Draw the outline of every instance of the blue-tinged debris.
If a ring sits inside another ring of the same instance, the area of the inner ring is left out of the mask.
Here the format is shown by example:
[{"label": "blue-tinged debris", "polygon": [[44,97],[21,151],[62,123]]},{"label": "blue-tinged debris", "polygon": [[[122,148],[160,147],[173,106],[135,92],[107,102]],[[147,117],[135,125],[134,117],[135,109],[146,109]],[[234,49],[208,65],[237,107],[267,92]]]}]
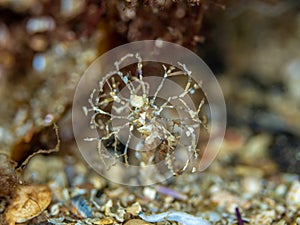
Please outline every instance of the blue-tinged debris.
[{"label": "blue-tinged debris", "polygon": [[92,216],[92,212],[91,208],[88,203],[86,199],[82,196],[80,195],[78,195],[74,197],[73,196],[72,200],[71,200],[74,212],[85,218],[91,218]]}]

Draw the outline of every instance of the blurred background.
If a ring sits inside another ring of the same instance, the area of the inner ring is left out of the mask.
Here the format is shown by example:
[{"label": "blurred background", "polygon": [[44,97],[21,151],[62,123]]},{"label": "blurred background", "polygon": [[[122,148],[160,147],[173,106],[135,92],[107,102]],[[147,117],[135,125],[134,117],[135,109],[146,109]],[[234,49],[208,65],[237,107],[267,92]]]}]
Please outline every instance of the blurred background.
[{"label": "blurred background", "polygon": [[174,42],[189,48],[201,56],[215,74],[222,87],[226,101],[228,116],[228,131],[226,137],[230,143],[235,141],[256,144],[262,148],[249,149],[235,152],[238,158],[248,162],[265,164],[265,160],[272,159],[282,171],[300,172],[300,160],[300,109],[300,5],[298,1],[257,0],[249,2],[245,1],[158,1],[116,0],[112,1],[90,0],[31,0],[27,1],[1,0],[0,6],[0,147],[2,151],[9,153],[12,159],[20,163],[39,148],[52,148],[57,143],[52,127],[53,122],[58,123],[64,152],[74,152],[74,140],[72,131],[70,110],[76,85],[87,66],[98,56],[118,45],[137,40],[158,39]]}]

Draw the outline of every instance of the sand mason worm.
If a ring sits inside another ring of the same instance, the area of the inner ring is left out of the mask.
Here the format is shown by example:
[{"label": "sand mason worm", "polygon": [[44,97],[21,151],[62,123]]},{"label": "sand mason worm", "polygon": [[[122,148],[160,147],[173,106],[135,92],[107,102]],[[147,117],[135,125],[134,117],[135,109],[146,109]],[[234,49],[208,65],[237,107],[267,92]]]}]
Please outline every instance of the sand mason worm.
[{"label": "sand mason worm", "polygon": [[[90,128],[96,129],[99,135],[98,137],[86,137],[84,141],[94,141],[98,142],[98,155],[104,164],[106,164],[106,158],[112,155],[115,161],[121,160],[127,165],[134,163],[141,166],[150,164],[154,164],[159,160],[163,160],[169,169],[174,175],[178,175],[185,171],[191,163],[191,157],[185,157],[185,161],[178,165],[176,157],[178,146],[185,149],[196,160],[198,156],[196,130],[206,126],[201,121],[199,114],[204,103],[204,97],[197,107],[192,107],[190,103],[186,102],[187,97],[194,94],[200,87],[192,78],[192,73],[185,64],[178,62],[177,67],[161,64],[163,73],[158,84],[154,89],[143,73],[143,68],[144,64],[140,56],[137,52],[136,54],[127,54],[114,64],[115,70],[105,75],[99,82],[98,89],[93,89],[90,95],[88,107],[83,107],[86,116],[90,116]],[[159,97],[165,86],[168,79],[177,76],[183,76],[183,88],[175,95]],[[133,71],[128,71],[120,70],[121,64],[126,60],[133,57],[138,61]],[[111,165],[106,165],[108,170],[114,163]],[[195,166],[191,169],[195,172]],[[178,110],[182,114],[180,117]],[[110,152],[105,150],[110,148]],[[103,144],[106,149],[103,149]]]}]

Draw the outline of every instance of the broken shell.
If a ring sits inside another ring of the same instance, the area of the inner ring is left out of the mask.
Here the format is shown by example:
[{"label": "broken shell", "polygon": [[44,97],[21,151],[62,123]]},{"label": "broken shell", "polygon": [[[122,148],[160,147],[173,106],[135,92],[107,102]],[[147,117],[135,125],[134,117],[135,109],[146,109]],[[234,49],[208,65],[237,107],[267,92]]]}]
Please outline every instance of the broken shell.
[{"label": "broken shell", "polygon": [[14,225],[16,223],[20,223],[25,222],[37,216],[43,212],[47,208],[50,203],[52,198],[52,194],[48,186],[36,185],[31,185],[29,186],[19,186],[16,191],[16,195],[15,196],[8,207],[5,215],[7,223],[10,225]]},{"label": "broken shell", "polygon": [[73,197],[71,201],[72,203],[74,213],[84,218],[91,218],[92,216],[92,212],[91,208],[88,203],[86,199],[82,196],[80,195],[76,195],[78,196]]},{"label": "broken shell", "polygon": [[139,212],[141,212],[142,209],[140,204],[137,202],[136,202],[130,206],[126,208],[126,212],[134,216],[137,216]]}]

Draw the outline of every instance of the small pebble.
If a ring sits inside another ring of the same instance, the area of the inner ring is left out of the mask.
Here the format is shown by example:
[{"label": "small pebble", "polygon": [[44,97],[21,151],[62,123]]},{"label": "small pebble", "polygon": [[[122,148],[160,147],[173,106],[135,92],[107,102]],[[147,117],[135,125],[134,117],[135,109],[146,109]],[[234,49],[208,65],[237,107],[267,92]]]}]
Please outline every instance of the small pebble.
[{"label": "small pebble", "polygon": [[287,188],[286,185],[282,184],[280,184],[276,187],[275,192],[278,196],[283,196],[286,192]]},{"label": "small pebble", "polygon": [[148,187],[145,187],[143,190],[143,192],[144,196],[151,200],[154,200],[156,196],[156,190],[152,188]]},{"label": "small pebble", "polygon": [[288,205],[295,205],[300,206],[300,182],[298,181],[294,181],[291,186],[288,192],[286,197],[286,201]]},{"label": "small pebble", "polygon": [[32,37],[29,41],[29,45],[32,50],[37,51],[45,51],[48,46],[48,42],[46,38],[46,37],[40,35],[36,35]]},{"label": "small pebble", "polygon": [[259,178],[255,177],[245,177],[242,181],[242,187],[244,191],[244,193],[251,195],[254,195],[260,192],[262,188],[261,180]]},{"label": "small pebble", "polygon": [[153,223],[149,223],[139,219],[132,219],[128,221],[123,225],[150,225]]},{"label": "small pebble", "polygon": [[106,218],[104,218],[97,221],[94,221],[93,224],[98,225],[110,225],[114,223],[114,220],[112,218],[108,217]]},{"label": "small pebble", "polygon": [[59,206],[60,208],[60,204],[58,203],[59,204],[55,204],[51,206],[50,211],[50,215],[53,216],[57,216],[58,215],[60,211]]}]

